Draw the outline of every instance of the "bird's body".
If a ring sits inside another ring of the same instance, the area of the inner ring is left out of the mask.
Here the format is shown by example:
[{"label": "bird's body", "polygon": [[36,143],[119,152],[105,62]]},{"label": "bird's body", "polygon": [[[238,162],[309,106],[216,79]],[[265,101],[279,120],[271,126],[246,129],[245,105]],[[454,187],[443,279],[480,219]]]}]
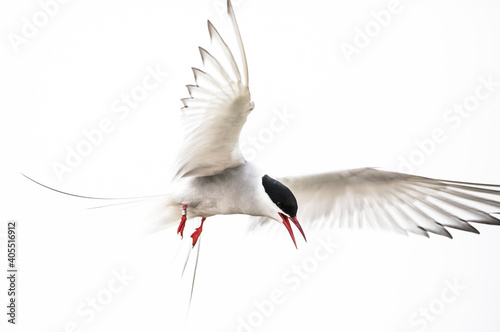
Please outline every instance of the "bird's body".
[{"label": "bird's body", "polygon": [[[320,222],[333,226],[342,224],[348,227],[354,225],[373,226],[406,234],[411,233],[427,236],[429,232],[450,237],[447,227],[473,232],[478,232],[468,221],[500,225],[500,220],[483,210],[487,206],[500,209],[498,186],[438,180],[369,168],[274,179],[250,163],[246,161],[239,147],[239,136],[242,128],[254,108],[250,93],[248,69],[243,43],[230,0],[227,7],[236,38],[239,57],[235,56],[213,25],[208,21],[208,28],[213,45],[213,51],[218,53],[217,58],[200,46],[204,70],[193,68],[196,84],[187,86],[191,97],[183,99],[182,117],[185,130],[184,142],[174,167],[171,194],[161,224],[168,225],[180,220],[178,233],[183,234],[184,226],[189,219],[202,217],[202,225],[206,218],[217,215],[238,214],[260,217],[254,222],[255,228],[261,224],[276,221],[284,225],[296,245],[290,222],[306,237],[298,219],[303,220],[311,227]],[[193,247],[201,232],[201,226],[193,236]],[[494,196],[489,198],[480,195]]]},{"label": "bird's body", "polygon": [[[183,99],[182,120],[184,131],[184,140],[173,169],[171,182],[161,208],[162,212],[157,229],[172,225],[180,220],[178,231],[182,236],[186,222],[191,219],[202,218],[202,225],[206,218],[218,215],[240,214],[258,217],[254,223],[254,228],[270,221],[277,221],[285,226],[295,244],[291,221],[306,238],[298,219],[304,220],[311,229],[319,223],[331,226],[375,226],[405,234],[410,233],[427,236],[429,232],[452,238],[447,228],[452,228],[479,233],[469,222],[500,225],[500,220],[495,216],[500,210],[500,186],[495,185],[439,180],[411,175],[368,168],[274,179],[251,163],[247,162],[239,146],[240,133],[248,117],[254,109],[249,87],[248,66],[241,36],[230,0],[226,6],[236,39],[239,56],[235,56],[214,26],[208,20],[208,28],[215,56],[203,48],[199,48],[205,70],[192,68],[196,84],[187,86],[190,96]],[[192,236],[194,247],[202,230],[201,225]],[[95,197],[73,195],[90,199]]]},{"label": "bird's body", "polygon": [[[205,71],[193,68],[196,84],[187,86],[191,97],[183,99],[182,118],[184,129],[184,141],[173,170],[171,184],[164,196],[158,228],[175,225],[179,221],[178,234],[183,235],[185,223],[192,219],[201,218],[202,223],[191,236],[193,247],[197,244],[205,219],[218,215],[240,214],[258,217],[254,219],[254,229],[265,223],[273,222],[284,225],[296,246],[291,223],[306,237],[298,219],[304,222],[306,231],[319,223],[329,226],[373,226],[405,234],[410,233],[426,236],[432,233],[452,238],[448,228],[479,233],[470,223],[479,223],[500,225],[500,221],[496,216],[500,210],[500,186],[495,185],[439,180],[411,175],[368,168],[274,179],[245,159],[239,146],[239,137],[242,128],[254,108],[250,93],[247,63],[242,41],[230,0],[227,5],[237,43],[238,57],[236,57],[212,24],[208,22],[209,33],[218,58],[201,47],[200,51]],[[87,198],[96,197],[72,195]]]},{"label": "bird's body", "polygon": [[[217,174],[208,176],[183,178],[176,182],[171,189],[173,194],[169,203],[174,205],[177,209],[177,213],[173,217],[176,222],[181,218],[181,209],[178,208],[183,204],[187,204],[187,219],[199,217],[209,217],[217,215],[242,214],[271,218],[277,216],[278,209],[266,193],[262,183],[262,179],[266,174],[253,164],[254,163],[246,162],[238,166],[228,168]],[[172,219],[163,221],[164,223],[173,221]]]}]

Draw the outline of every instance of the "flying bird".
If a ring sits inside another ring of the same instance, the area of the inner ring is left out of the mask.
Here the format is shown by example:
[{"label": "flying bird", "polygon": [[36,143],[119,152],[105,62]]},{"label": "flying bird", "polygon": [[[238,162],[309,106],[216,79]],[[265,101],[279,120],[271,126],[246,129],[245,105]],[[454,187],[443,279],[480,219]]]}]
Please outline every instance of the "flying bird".
[{"label": "flying bird", "polygon": [[162,224],[167,225],[179,222],[177,231],[182,237],[186,221],[195,218],[201,218],[201,225],[191,234],[193,247],[201,236],[204,220],[215,215],[242,214],[259,217],[254,225],[260,225],[273,220],[284,226],[297,248],[292,223],[306,240],[306,235],[298,219],[303,220],[308,227],[320,222],[332,225],[343,223],[349,226],[366,224],[402,233],[412,233],[427,236],[429,232],[452,238],[447,228],[452,228],[479,233],[469,222],[500,225],[500,220],[492,213],[484,212],[486,208],[500,209],[500,186],[433,179],[406,174],[367,168],[293,177],[273,178],[252,163],[245,160],[239,146],[240,131],[254,108],[249,88],[249,77],[246,55],[231,1],[227,0],[227,11],[231,20],[237,44],[238,58],[209,20],[208,28],[213,47],[220,56],[216,57],[203,48],[199,48],[205,70],[192,68],[196,84],[187,86],[190,96],[183,99],[182,118],[185,130],[184,142],[175,164],[171,193],[165,205],[165,212]]},{"label": "flying bird", "polygon": [[[216,215],[228,215],[241,214],[255,217],[252,228],[271,223],[283,225],[297,248],[292,224],[306,241],[306,230],[321,226],[374,227],[405,234],[412,233],[429,237],[429,232],[451,238],[449,228],[479,233],[471,223],[500,225],[500,220],[496,217],[500,210],[500,185],[441,180],[370,168],[357,169],[291,177],[274,178],[254,164],[246,160],[239,146],[240,133],[248,117],[255,108],[250,95],[248,69],[245,51],[231,1],[227,0],[227,12],[231,21],[237,46],[235,54],[209,20],[208,29],[212,43],[211,52],[199,47],[204,69],[192,68],[196,85],[187,85],[190,97],[182,99],[182,119],[184,130],[184,140],[173,168],[170,185],[165,195],[158,195],[162,200],[162,212],[156,229],[177,225],[177,233],[183,237],[187,221],[201,217],[201,224],[191,235],[193,249],[198,243],[191,289],[192,298],[200,245],[199,241],[205,220]],[[72,194],[49,187],[28,177],[32,181],[52,190],[77,197],[96,199],[115,199],[92,197]],[[304,229],[298,220],[304,223]],[[184,268],[189,259],[189,253]]]},{"label": "flying bird", "polygon": [[[475,233],[480,233],[471,223],[500,225],[500,220],[495,216],[500,210],[500,185],[441,180],[369,168],[357,169],[291,177],[274,178],[244,158],[239,145],[240,133],[248,117],[254,109],[249,88],[249,76],[245,51],[231,1],[227,0],[227,12],[232,24],[237,45],[237,57],[209,20],[208,29],[214,53],[199,47],[204,69],[192,68],[196,84],[187,85],[190,97],[182,99],[184,106],[181,110],[184,129],[184,141],[173,168],[171,183],[166,194],[157,196],[163,197],[162,212],[157,228],[164,228],[178,223],[177,233],[183,237],[186,223],[192,219],[201,218],[201,224],[191,235],[193,247],[198,243],[206,219],[218,215],[242,214],[256,217],[252,228],[274,221],[283,225],[297,248],[292,223],[306,241],[306,230],[319,225],[357,227],[371,226],[406,234],[411,233],[427,236],[432,233],[452,238],[448,228],[452,228]],[[49,187],[25,176],[29,179],[51,190],[74,196],[95,199],[108,199],[71,194]],[[139,200],[153,196],[130,198]],[[307,226],[302,228],[299,219]]]}]

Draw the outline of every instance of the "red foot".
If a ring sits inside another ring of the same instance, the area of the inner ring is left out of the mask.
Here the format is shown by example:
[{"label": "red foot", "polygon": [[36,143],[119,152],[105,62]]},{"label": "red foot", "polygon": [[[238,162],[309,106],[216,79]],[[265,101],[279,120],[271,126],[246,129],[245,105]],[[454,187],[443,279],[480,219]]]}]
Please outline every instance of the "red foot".
[{"label": "red foot", "polygon": [[187,212],[187,204],[183,204],[182,207],[182,215],[180,223],[177,230],[177,234],[181,234],[181,238],[183,237],[183,233],[185,226],[187,218],[186,216]]},{"label": "red foot", "polygon": [[196,244],[200,235],[201,235],[203,224],[206,219],[204,216],[201,221],[201,225],[197,228],[196,229],[191,236],[193,240],[192,246],[194,247]]}]

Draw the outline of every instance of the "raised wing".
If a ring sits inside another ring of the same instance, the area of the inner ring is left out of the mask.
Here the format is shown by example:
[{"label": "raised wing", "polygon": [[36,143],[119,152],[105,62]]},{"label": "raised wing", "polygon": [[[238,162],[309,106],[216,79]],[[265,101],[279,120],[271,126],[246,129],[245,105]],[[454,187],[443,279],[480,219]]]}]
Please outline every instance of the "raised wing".
[{"label": "raised wing", "polygon": [[382,171],[370,168],[359,169],[296,177],[278,179],[289,187],[296,197],[299,205],[298,216],[304,228],[326,225],[331,226],[363,227],[368,226],[405,233],[409,232],[429,237],[428,232],[452,238],[446,227],[479,233],[469,222],[500,225],[500,220],[491,214],[498,214],[500,210],[500,186],[440,180],[392,172]]},{"label": "raised wing", "polygon": [[239,165],[245,162],[239,147],[239,135],[248,115],[253,108],[248,85],[248,71],[244,49],[235,16],[230,1],[228,1],[228,13],[232,21],[241,57],[241,64],[243,68],[243,73],[240,72],[238,65],[230,49],[212,24],[208,20],[208,28],[215,51],[219,51],[221,55],[217,58],[201,47],[199,48],[205,71],[193,67],[196,85],[187,85],[191,97],[183,99],[182,117],[185,135],[183,144],[175,165],[175,178],[194,176],[207,176],[217,174],[225,169]]}]

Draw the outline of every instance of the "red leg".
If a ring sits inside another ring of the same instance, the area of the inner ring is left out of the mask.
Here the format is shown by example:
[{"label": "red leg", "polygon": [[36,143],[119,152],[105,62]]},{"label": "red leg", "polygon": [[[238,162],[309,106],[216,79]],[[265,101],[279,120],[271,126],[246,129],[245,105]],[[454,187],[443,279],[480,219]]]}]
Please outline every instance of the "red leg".
[{"label": "red leg", "polygon": [[187,218],[187,204],[183,204],[182,207],[182,215],[180,223],[177,230],[177,234],[180,234],[182,239],[183,236],[183,233],[185,226]]},{"label": "red leg", "polygon": [[197,228],[196,229],[191,236],[193,240],[193,247],[195,246],[198,240],[199,236],[200,236],[203,229],[203,224],[206,219],[204,216],[201,221],[201,225]]}]

